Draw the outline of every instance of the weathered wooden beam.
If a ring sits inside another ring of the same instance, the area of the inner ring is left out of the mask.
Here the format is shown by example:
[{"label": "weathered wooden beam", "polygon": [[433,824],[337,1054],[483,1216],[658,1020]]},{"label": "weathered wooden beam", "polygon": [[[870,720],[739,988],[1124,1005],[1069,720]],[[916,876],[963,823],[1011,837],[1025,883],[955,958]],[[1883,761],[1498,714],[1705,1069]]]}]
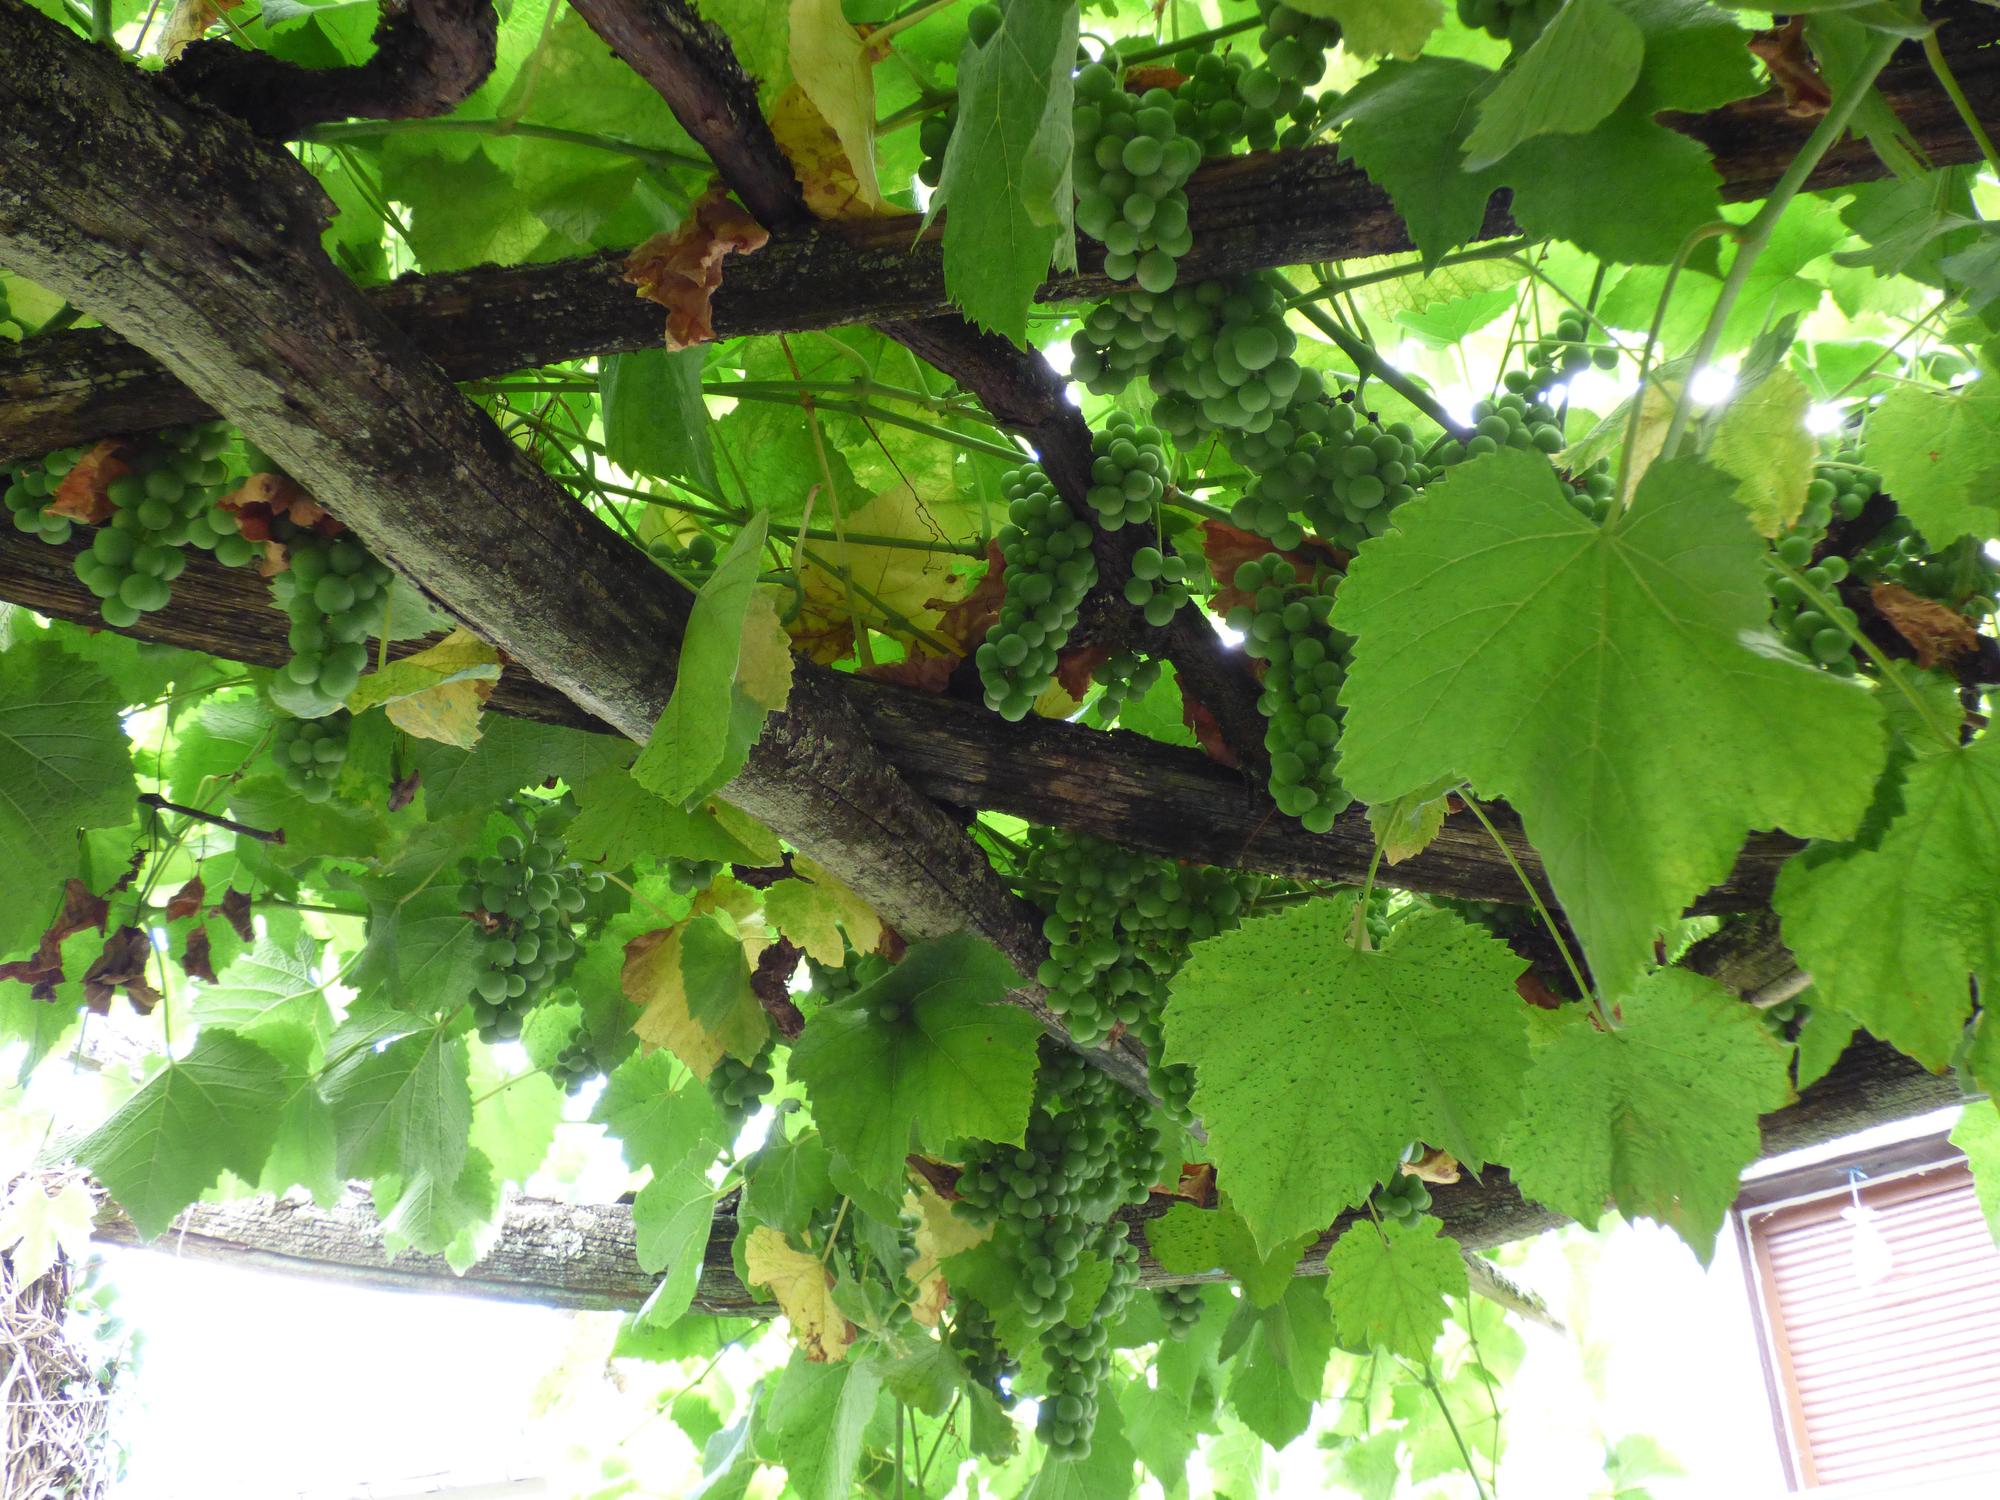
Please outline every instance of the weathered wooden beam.
[{"label": "weathered wooden beam", "polygon": [[[873,743],[908,782],[933,800],[961,808],[995,811],[1104,838],[1159,855],[1301,879],[1353,883],[1362,879],[1374,841],[1363,810],[1350,809],[1327,834],[1313,835],[1278,813],[1262,785],[1190,748],[1167,745],[1134,734],[1036,718],[1012,725],[970,703],[802,666],[806,678],[826,681],[857,714]],[[251,571],[225,569],[197,555],[175,583],[173,603],[122,633],[257,665],[277,666],[289,657],[286,616],[267,605],[268,586]],[[1378,879],[1392,886],[1465,899],[1520,903],[1526,898],[1506,858],[1468,813],[1451,817],[1430,849],[1403,864],[1383,867]],[[96,600],[70,570],[77,542],[55,547],[9,531],[0,532],[0,599],[101,629]],[[1779,867],[1799,845],[1784,835],[1752,835],[1728,880],[1696,901],[1698,912],[1750,911],[1765,906]],[[520,669],[510,667],[490,701],[490,708],[538,720],[609,733],[609,726]],[[1515,859],[1539,882],[1541,861],[1504,807],[1493,813]],[[391,649],[400,655],[422,644],[405,641]]]},{"label": "weathered wooden beam", "polygon": [[[152,1245],[165,1253],[390,1289],[423,1291],[578,1309],[637,1309],[658,1281],[638,1264],[630,1207],[622,1204],[574,1205],[525,1196],[510,1201],[495,1248],[461,1277],[438,1256],[386,1251],[371,1199],[358,1187],[330,1207],[268,1197],[192,1206]],[[1879,1043],[1864,1038],[1796,1103],[1764,1121],[1764,1153],[1772,1156],[1943,1107],[1960,1098],[1956,1087]],[[1465,1250],[1477,1252],[1538,1233],[1562,1222],[1561,1216],[1523,1200],[1502,1171],[1433,1188],[1434,1210]],[[775,1310],[744,1286],[735,1273],[732,1251],[737,1225],[726,1211],[715,1218],[694,1297],[697,1311],[765,1317]],[[1214,1274],[1181,1275],[1165,1271],[1146,1249],[1145,1223],[1182,1201],[1160,1196],[1122,1216],[1142,1252],[1140,1285],[1154,1288],[1217,1278]],[[130,1220],[101,1197],[95,1235],[108,1243],[140,1244]],[[1327,1252],[1354,1217],[1350,1213],[1316,1239],[1299,1264],[1300,1275],[1324,1275]]]},{"label": "weathered wooden beam", "polygon": [[[481,268],[401,280],[368,292],[375,307],[457,380],[475,379],[559,360],[647,347],[660,339],[660,310],[638,300],[622,277],[623,252],[609,252],[544,265]],[[1188,186],[1195,243],[1181,270],[1190,279],[1408,250],[1407,230],[1387,197],[1330,145],[1294,152],[1258,153],[1207,163]],[[948,312],[936,228],[921,236],[916,215],[780,231],[759,253],[732,260],[713,307],[718,337],[816,329],[868,321],[922,318]],[[93,328],[0,347],[0,462],[114,434],[201,419],[210,408],[157,362],[110,330]],[[1786,114],[1783,94],[1775,90],[1700,116],[1670,115],[1667,122],[1711,148],[1726,200],[1754,199],[1769,191],[1812,127]],[[1922,151],[1938,166],[1973,161],[1978,150],[1914,45],[1894,58],[1877,85]],[[1970,0],[1933,6],[1943,51],[1981,118],[2000,116],[2000,12]],[[1865,141],[1851,139],[1833,147],[1808,182],[1827,190],[1881,177],[1886,170]],[[1039,291],[1044,302],[1096,297],[1111,290],[1094,246],[1083,243],[1079,271],[1051,277]],[[1490,205],[1482,232],[1497,237],[1513,229],[1503,194]]]},{"label": "weathered wooden beam", "polygon": [[[566,496],[364,298],[320,250],[326,198],[297,162],[223,116],[182,105],[104,49],[95,49],[18,0],[0,1],[0,158],[0,258],[132,337],[282,464],[390,566],[530,672],[615,730],[643,743],[670,696],[690,600],[660,569]],[[837,874],[908,938],[974,931],[1030,975],[1047,949],[1034,914],[1009,891],[962,828],[884,762],[830,674],[803,672],[728,791],[733,800]],[[1130,1085],[1143,1086],[1143,1064],[1130,1047],[1088,1054]],[[1029,983],[1009,997],[1061,1035],[1039,987]]]}]

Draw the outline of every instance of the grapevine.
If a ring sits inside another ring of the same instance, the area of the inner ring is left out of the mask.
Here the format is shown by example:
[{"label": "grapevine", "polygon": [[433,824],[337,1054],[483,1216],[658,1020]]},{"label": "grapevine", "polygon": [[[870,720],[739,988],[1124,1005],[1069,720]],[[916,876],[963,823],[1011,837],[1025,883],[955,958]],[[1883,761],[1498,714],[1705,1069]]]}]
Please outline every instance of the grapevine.
[{"label": "grapevine", "polygon": [[280,720],[273,739],[273,752],[286,785],[310,803],[325,802],[332,796],[348,753],[351,716],[344,709],[323,719],[309,720],[287,717]]},{"label": "grapevine", "polygon": [[726,1127],[737,1130],[755,1112],[775,1084],[771,1068],[774,1044],[768,1041],[755,1057],[747,1063],[725,1053],[719,1060],[706,1081],[709,1092]]},{"label": "grapevine", "polygon": [[1230,610],[1229,623],[1244,634],[1246,651],[1268,665],[1258,705],[1266,720],[1265,746],[1270,755],[1269,791],[1281,811],[1298,818],[1310,832],[1325,833],[1348,800],[1335,777],[1335,754],[1341,724],[1337,695],[1345,676],[1346,647],[1328,623],[1333,598],[1299,577],[1293,564],[1277,555],[1242,563],[1234,576],[1234,588],[1252,601]]},{"label": "grapevine", "polygon": [[574,964],[578,951],[578,921],[585,911],[589,893],[603,889],[605,877],[568,859],[561,836],[536,827],[545,812],[517,803],[513,815],[519,830],[502,836],[491,855],[461,864],[461,901],[483,930],[478,949],[483,967],[474,982],[473,1014],[484,1040],[510,1040],[518,1036],[524,1016]]},{"label": "grapevine", "polygon": [[1062,498],[1039,466],[1031,465],[1007,473],[1002,488],[1009,501],[1008,524],[997,537],[1005,567],[1006,596],[997,621],[975,654],[988,707],[1012,722],[1026,717],[1037,698],[1054,678],[1058,656],[1074,627],[1082,600],[1099,578],[1092,550],[1093,528]]},{"label": "grapevine", "polygon": [[333,713],[356,686],[367,664],[366,641],[383,614],[382,601],[394,575],[349,534],[331,538],[285,524],[281,523],[290,566],[272,581],[273,596],[292,619],[288,639],[292,654],[281,674],[286,684],[279,691],[280,706],[308,718]]}]

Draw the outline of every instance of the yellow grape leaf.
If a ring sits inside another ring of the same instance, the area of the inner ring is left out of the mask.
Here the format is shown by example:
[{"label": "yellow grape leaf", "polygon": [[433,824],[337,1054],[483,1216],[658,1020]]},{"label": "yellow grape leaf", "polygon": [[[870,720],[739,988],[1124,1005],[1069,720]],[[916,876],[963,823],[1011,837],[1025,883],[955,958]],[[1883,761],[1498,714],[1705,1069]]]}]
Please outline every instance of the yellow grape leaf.
[{"label": "yellow grape leaf", "polygon": [[385,704],[388,717],[402,729],[418,737],[469,748],[480,738],[480,712],[502,672],[498,651],[461,626],[427,649],[393,662],[361,680],[345,700],[351,713]]},{"label": "yellow grape leaf", "polygon": [[[944,612],[938,597],[953,593],[954,553],[916,548],[821,540],[812,542],[797,571],[805,602],[790,625],[793,637],[808,656],[823,663],[834,661],[853,645],[853,611],[879,623],[884,610],[893,610],[919,629],[930,633]],[[888,487],[841,517],[841,528],[854,533],[953,544],[969,540],[976,522],[971,514],[923,505],[907,483]],[[848,587],[839,575],[844,571],[854,586],[852,607]],[[832,525],[822,509],[817,525]]]},{"label": "yellow grape leaf", "polygon": [[776,864],[783,855],[777,836],[758,819],[718,797],[709,801],[708,811],[728,834],[748,852],[753,862],[767,865]]},{"label": "yellow grape leaf", "polygon": [[[1647,381],[1623,499],[1628,500],[1651,463],[1659,456],[1681,389],[1681,380],[1656,374]],[[1582,473],[1601,458],[1610,460],[1615,471],[1633,413],[1630,397],[1561,455],[1561,463],[1573,473]]]},{"label": "yellow grape leaf", "polygon": [[775,589],[759,589],[751,598],[744,620],[744,631],[738,661],[736,687],[757,706],[769,712],[781,711],[788,701],[793,679],[794,663],[791,642],[780,617]]},{"label": "yellow grape leaf", "polygon": [[1441,0],[1291,0],[1292,7],[1310,16],[1327,18],[1339,22],[1341,45],[1350,56],[1361,58],[1384,56],[1413,59],[1444,19],[1445,8]]},{"label": "yellow grape leaf", "polygon": [[1707,456],[1711,463],[1739,480],[1736,496],[1761,534],[1774,540],[1790,528],[1804,508],[1813,473],[1816,442],[1804,423],[1812,398],[1804,385],[1791,370],[1780,367],[1734,398],[1716,425]]},{"label": "yellow grape leaf", "polygon": [[705,1082],[725,1054],[743,1060],[754,1058],[770,1036],[770,1021],[749,986],[750,970],[738,926],[726,912],[704,912],[676,926],[645,933],[627,943],[620,985],[628,1000],[641,1008],[633,1029],[644,1045],[665,1048]]},{"label": "yellow grape leaf", "polygon": [[767,920],[817,962],[837,968],[845,959],[842,929],[856,951],[871,952],[880,940],[882,926],[872,909],[846,885],[802,855],[794,860],[795,879],[779,880],[764,893],[764,909]]},{"label": "yellow grape leaf", "polygon": [[769,121],[773,134],[791,162],[805,194],[808,207],[822,219],[849,219],[898,215],[905,211],[886,202],[875,185],[864,187],[837,134],[806,91],[795,83],[782,93],[770,111]]},{"label": "yellow grape leaf", "polygon": [[844,16],[841,0],[790,0],[790,57],[796,81],[837,137],[864,201],[882,202],[875,164],[875,128],[876,110],[871,59],[861,36]]},{"label": "yellow grape leaf", "polygon": [[914,1209],[921,1217],[915,1236],[915,1256],[907,1270],[908,1280],[920,1290],[917,1300],[912,1305],[913,1318],[925,1327],[936,1327],[949,1298],[948,1285],[939,1268],[944,1260],[987,1241],[993,1233],[992,1226],[976,1227],[951,1211],[950,1204],[927,1186],[921,1186],[905,1198],[905,1207]]},{"label": "yellow grape leaf", "polygon": [[164,62],[171,63],[178,59],[188,46],[201,39],[223,14],[237,7],[241,0],[176,0],[165,23],[160,43],[160,56]]},{"label": "yellow grape leaf", "polygon": [[1448,810],[1448,784],[1433,784],[1368,808],[1369,823],[1387,862],[1393,866],[1420,853],[1432,842],[1441,829]]},{"label": "yellow grape leaf", "polygon": [[757,1225],[744,1242],[744,1262],[748,1284],[767,1286],[791,1325],[794,1341],[814,1362],[835,1362],[844,1358],[854,1336],[854,1327],[833,1302],[834,1279],[816,1255],[790,1247],[782,1233],[769,1225]]}]

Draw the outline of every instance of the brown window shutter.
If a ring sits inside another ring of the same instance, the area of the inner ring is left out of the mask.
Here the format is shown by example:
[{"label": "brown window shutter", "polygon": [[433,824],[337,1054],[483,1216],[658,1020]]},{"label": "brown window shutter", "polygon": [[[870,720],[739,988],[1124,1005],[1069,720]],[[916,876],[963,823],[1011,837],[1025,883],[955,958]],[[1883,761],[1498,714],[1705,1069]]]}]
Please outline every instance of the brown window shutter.
[{"label": "brown window shutter", "polygon": [[1882,1183],[1861,1185],[1859,1195],[1889,1247],[1892,1270],[1874,1285],[1863,1284],[1855,1270],[1856,1226],[1841,1215],[1852,1199],[1845,1193],[1744,1215],[1778,1397],[1799,1485],[1888,1494],[1897,1480],[1913,1481],[1945,1471],[2000,1478],[2000,1254],[1977,1203],[1968,1169],[1959,1162]]}]

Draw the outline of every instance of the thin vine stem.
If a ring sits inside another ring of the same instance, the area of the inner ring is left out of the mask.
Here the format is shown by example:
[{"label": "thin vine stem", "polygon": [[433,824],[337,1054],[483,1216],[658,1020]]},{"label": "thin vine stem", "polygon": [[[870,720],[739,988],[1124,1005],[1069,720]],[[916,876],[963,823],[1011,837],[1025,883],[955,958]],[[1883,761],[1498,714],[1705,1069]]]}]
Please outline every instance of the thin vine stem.
[{"label": "thin vine stem", "polygon": [[1836,598],[1825,593],[1802,572],[1774,553],[1770,557],[1771,564],[1801,591],[1807,599],[1860,649],[1886,682],[1891,683],[1910,705],[1920,721],[1948,747],[1957,749],[1959,741],[1949,728],[1936,720],[1929,707],[1904,679],[1876,644],[1846,619]]},{"label": "thin vine stem", "polygon": [[1495,259],[1509,259],[1538,243],[1530,237],[1523,236],[1492,242],[1443,256],[1433,265],[1427,267],[1420,259],[1349,276],[1333,277],[1320,286],[1296,293],[1285,305],[1293,310],[1307,303],[1320,301],[1372,285],[1420,274],[1426,276],[1446,267]]},{"label": "thin vine stem", "polygon": [[1471,1452],[1437,1383],[1431,1366],[1427,1363],[1420,1367],[1422,1383],[1433,1399],[1445,1421],[1473,1483],[1480,1500],[1490,1500],[1489,1491],[1479,1475]]},{"label": "thin vine stem", "polygon": [[1472,434],[1455,421],[1434,398],[1384,361],[1373,348],[1341,327],[1321,308],[1308,305],[1294,309],[1322,333],[1356,364],[1363,374],[1379,379],[1427,416],[1450,437],[1463,441]]},{"label": "thin vine stem", "polygon": [[1708,239],[1738,232],[1733,224],[1718,220],[1697,227],[1684,240],[1669,265],[1648,331],[1639,353],[1638,385],[1633,397],[1613,493],[1616,502],[1622,505],[1631,479],[1631,468],[1643,415],[1653,353],[1660,340],[1666,315],[1680,274],[1696,248]]},{"label": "thin vine stem", "polygon": [[1690,362],[1690,380],[1681,388],[1661,451],[1663,458],[1675,455],[1690,418],[1692,377],[1712,359],[1726,323],[1782,215],[1826,152],[1842,137],[1852,116],[1903,39],[1894,35],[1883,35],[1872,44],[1855,76],[1847,80],[1761,207],[1741,232],[1738,248]]},{"label": "thin vine stem", "polygon": [[1937,31],[1934,27],[1924,37],[1921,44],[1925,56],[1934,74],[1974,140],[1989,170],[2000,177],[2000,152],[1996,152],[1994,141],[1972,108],[1942,50]]},{"label": "thin vine stem", "polygon": [[579,146],[627,157],[659,170],[679,169],[710,170],[713,165],[705,158],[585,132],[502,119],[414,119],[336,122],[310,128],[297,138],[319,144],[374,140],[401,133],[422,131],[468,134],[490,137],[514,136]]},{"label": "thin vine stem", "polygon": [[1614,1029],[1607,1011],[1593,990],[1585,981],[1580,967],[1560,929],[1518,859],[1467,786],[1461,784],[1456,794],[1485,830],[1526,892],[1538,916],[1549,932],[1580,995],[1589,998],[1606,1030]]}]

